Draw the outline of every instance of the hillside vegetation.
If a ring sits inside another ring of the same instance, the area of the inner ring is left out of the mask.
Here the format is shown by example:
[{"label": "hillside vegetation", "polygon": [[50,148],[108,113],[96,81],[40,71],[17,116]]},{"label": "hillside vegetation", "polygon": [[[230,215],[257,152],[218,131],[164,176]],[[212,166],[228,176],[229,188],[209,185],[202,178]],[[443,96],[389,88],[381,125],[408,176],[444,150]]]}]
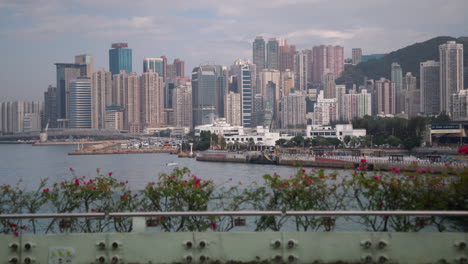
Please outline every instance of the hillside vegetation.
[{"label": "hillside vegetation", "polygon": [[379,79],[383,77],[390,79],[391,71],[391,64],[395,62],[399,63],[403,70],[403,76],[407,72],[411,72],[419,79],[419,63],[429,60],[439,60],[439,45],[446,43],[448,41],[455,41],[464,44],[464,61],[468,61],[468,37],[455,38],[446,36],[440,36],[421,43],[416,43],[414,44],[390,53],[380,59],[373,59],[359,64],[355,66],[350,65],[346,67],[342,77],[337,79],[337,84],[351,83],[358,84],[363,84],[365,76],[369,79]]}]

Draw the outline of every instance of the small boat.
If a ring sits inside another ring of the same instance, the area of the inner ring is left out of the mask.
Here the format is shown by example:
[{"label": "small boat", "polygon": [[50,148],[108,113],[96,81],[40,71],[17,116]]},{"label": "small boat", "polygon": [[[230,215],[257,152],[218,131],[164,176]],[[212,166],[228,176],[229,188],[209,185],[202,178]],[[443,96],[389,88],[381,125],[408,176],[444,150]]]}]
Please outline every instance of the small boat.
[{"label": "small boat", "polygon": [[171,162],[173,163],[167,163],[166,166],[176,166],[179,164],[175,162]]}]

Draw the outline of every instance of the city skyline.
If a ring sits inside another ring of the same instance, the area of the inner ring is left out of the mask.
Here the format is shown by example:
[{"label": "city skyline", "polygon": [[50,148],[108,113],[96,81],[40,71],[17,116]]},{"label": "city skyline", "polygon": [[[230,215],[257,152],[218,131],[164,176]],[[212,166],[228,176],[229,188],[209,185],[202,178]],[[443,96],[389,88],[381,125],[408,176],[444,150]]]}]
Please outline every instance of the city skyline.
[{"label": "city skyline", "polygon": [[[267,39],[271,37],[287,38],[290,45],[296,45],[298,50],[320,45],[340,45],[345,47],[345,58],[351,57],[351,48],[362,47],[363,54],[384,53],[441,35],[459,36],[466,35],[467,17],[463,15],[468,3],[463,0],[450,1],[441,4],[436,1],[375,1],[363,0],[358,3],[345,1],[286,1],[280,0],[231,5],[227,3],[204,0],[191,3],[179,1],[168,3],[157,1],[132,3],[125,1],[101,1],[97,3],[88,0],[63,2],[49,0],[16,2],[18,1],[0,1],[0,40],[7,52],[0,66],[1,94],[0,101],[41,99],[49,84],[55,86],[56,77],[54,63],[73,63],[73,57],[80,54],[88,54],[94,57],[94,69],[103,68],[108,71],[108,51],[112,43],[125,42],[133,49],[133,70],[139,74],[143,71],[141,63],[145,57],[159,57],[165,55],[170,62],[177,57],[185,61],[187,77],[195,66],[207,63],[227,65],[240,58],[252,59],[252,41],[258,34]],[[414,8],[422,8],[424,12],[413,13]],[[259,16],[258,9],[265,9]],[[432,18],[422,20],[420,16]],[[394,15],[398,10],[398,20]],[[154,9],[161,13],[154,14]]]}]

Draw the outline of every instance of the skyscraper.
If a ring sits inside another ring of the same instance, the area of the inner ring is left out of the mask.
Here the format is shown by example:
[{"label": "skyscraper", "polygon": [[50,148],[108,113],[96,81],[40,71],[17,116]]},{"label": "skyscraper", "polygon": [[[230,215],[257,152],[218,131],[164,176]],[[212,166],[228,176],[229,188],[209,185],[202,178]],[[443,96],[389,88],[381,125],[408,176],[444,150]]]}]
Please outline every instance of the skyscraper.
[{"label": "skyscraper", "polygon": [[360,48],[353,48],[352,51],[352,63],[353,65],[357,65],[357,64],[361,63],[362,59],[362,49]]},{"label": "skyscraper", "polygon": [[86,64],[62,63],[55,63],[56,67],[57,89],[57,98],[56,102],[57,104],[57,119],[61,119],[61,121],[69,119],[70,95],[70,89],[69,85],[71,80],[81,76],[82,73],[86,72],[87,66]]},{"label": "skyscraper", "polygon": [[294,63],[294,57],[296,53],[296,46],[294,45],[288,45],[286,39],[284,39],[282,44],[279,47],[279,70],[282,72],[286,70],[286,69],[293,70],[295,66]]},{"label": "skyscraper", "polygon": [[277,39],[275,38],[270,38],[266,46],[266,68],[268,69],[272,69],[279,70],[279,43]]},{"label": "skyscraper", "polygon": [[44,103],[45,107],[44,112],[44,122],[43,126],[44,128],[47,123],[49,123],[49,127],[54,128],[58,127],[57,126],[56,120],[57,122],[57,88],[50,85],[49,86],[47,90],[44,94]]},{"label": "skyscraper", "polygon": [[435,61],[428,61],[420,63],[420,100],[421,112],[426,115],[437,115],[441,112],[440,93],[440,63]]},{"label": "skyscraper", "polygon": [[218,81],[216,69],[216,66],[208,65],[203,66],[195,67],[192,72],[192,96],[193,118],[193,126],[203,125],[205,123],[202,121],[208,122],[209,118],[217,116],[217,110],[216,106],[217,100],[217,91]]},{"label": "skyscraper", "polygon": [[420,111],[420,91],[417,87],[417,82],[416,77],[413,76],[411,72],[408,72],[403,79],[402,93],[403,103],[402,101],[404,112],[410,117],[415,117]]},{"label": "skyscraper", "polygon": [[257,36],[254,41],[253,44],[253,62],[257,67],[257,72],[259,73],[264,69],[266,68],[265,51],[265,41],[262,36]]},{"label": "skyscraper", "polygon": [[154,72],[159,73],[157,74],[161,77],[164,76],[164,62],[163,58],[145,58],[143,62],[143,72],[147,72],[151,69]]},{"label": "skyscraper", "polygon": [[403,78],[402,73],[402,69],[400,65],[395,62],[391,64],[391,81],[395,83],[395,111],[396,113],[400,113],[405,110],[404,109],[404,105],[402,95],[402,80]]},{"label": "skyscraper", "polygon": [[241,92],[241,107],[240,105],[241,113],[241,125],[245,127],[252,127],[253,100],[252,78],[251,73],[251,68],[256,66],[249,64],[245,64],[241,66],[239,82],[240,87],[239,91]]},{"label": "skyscraper", "polygon": [[112,86],[112,103],[111,105],[115,106],[119,106],[123,108],[126,106],[126,95],[127,97],[126,88],[126,81],[127,73],[123,69],[119,74],[113,75]]},{"label": "skyscraper", "polygon": [[323,45],[319,46],[315,46],[312,51],[313,55],[313,70],[312,83],[322,83],[322,79],[325,73],[330,72],[334,74],[335,79],[339,78],[344,70],[344,48],[341,46],[326,46]]},{"label": "skyscraper", "polygon": [[173,95],[173,99],[174,119],[174,125],[177,127],[192,127],[192,88],[190,82],[186,82],[185,84],[181,84],[177,86],[174,90]]},{"label": "skyscraper", "polygon": [[296,53],[294,57],[294,68],[293,68],[295,75],[295,88],[300,91],[306,91],[307,87],[308,73],[308,65],[307,61],[308,61],[307,53],[303,51]]},{"label": "skyscraper", "polygon": [[324,90],[324,98],[336,98],[336,85],[334,75],[332,72],[328,72],[323,75],[323,83],[322,83]]},{"label": "skyscraper", "polygon": [[177,59],[174,60],[173,65],[175,72],[175,77],[184,78],[185,76],[185,62],[177,58]]},{"label": "skyscraper", "polygon": [[132,72],[132,50],[128,48],[128,44],[126,43],[115,43],[110,47],[112,47],[109,51],[109,68],[112,75],[119,74],[121,70],[125,70],[128,74]]},{"label": "skyscraper", "polygon": [[241,124],[241,96],[239,93],[235,93],[231,91],[225,97],[225,114],[226,122],[233,126],[240,126]]},{"label": "skyscraper", "polygon": [[286,96],[281,99],[281,120],[282,128],[296,128],[305,127],[306,123],[306,103],[305,96],[300,92],[294,92]]},{"label": "skyscraper", "polygon": [[94,71],[94,60],[92,56],[86,54],[83,54],[75,56],[75,64],[85,65],[87,66],[80,69],[82,69],[81,76],[85,76],[91,78]]},{"label": "skyscraper", "polygon": [[140,79],[141,90],[140,94],[141,100],[141,111],[142,115],[141,120],[145,127],[149,127],[153,128],[161,126],[164,122],[163,121],[164,99],[164,93],[163,78],[159,77],[158,73],[151,70],[143,73]]},{"label": "skyscraper", "polygon": [[395,86],[394,82],[391,81],[384,78],[381,78],[381,79],[375,82],[376,89],[377,95],[377,114],[381,114],[386,115],[391,114],[395,114]]},{"label": "skyscraper", "polygon": [[106,106],[112,106],[112,86],[111,73],[105,71],[102,67],[98,71],[92,74],[92,86],[91,95],[92,103],[91,101],[92,115],[92,129],[104,129],[106,120]]},{"label": "skyscraper", "polygon": [[79,77],[70,80],[70,111],[69,128],[78,129],[91,128],[92,123],[91,110],[92,103],[91,102],[91,89],[92,85],[91,78],[87,77]]},{"label": "skyscraper", "polygon": [[140,77],[136,73],[132,72],[131,74],[122,74],[123,84],[123,89],[125,93],[125,97],[124,126],[132,133],[139,133],[143,130],[142,111],[141,100],[141,96]]},{"label": "skyscraper", "polygon": [[320,91],[317,97],[317,101],[314,105],[314,111],[312,114],[312,124],[315,125],[329,125],[331,121],[332,122],[337,120],[337,113],[336,98],[324,98],[324,94],[323,91]]},{"label": "skyscraper", "polygon": [[454,41],[448,41],[447,43],[439,46],[440,72],[440,110],[450,114],[451,106],[451,102],[450,102],[452,94],[457,94],[459,91],[464,89],[463,68],[463,44],[458,44]]},{"label": "skyscraper", "polygon": [[452,119],[456,121],[467,121],[468,119],[468,90],[460,90],[458,93],[452,94],[451,103],[451,109],[450,113],[452,114]]}]

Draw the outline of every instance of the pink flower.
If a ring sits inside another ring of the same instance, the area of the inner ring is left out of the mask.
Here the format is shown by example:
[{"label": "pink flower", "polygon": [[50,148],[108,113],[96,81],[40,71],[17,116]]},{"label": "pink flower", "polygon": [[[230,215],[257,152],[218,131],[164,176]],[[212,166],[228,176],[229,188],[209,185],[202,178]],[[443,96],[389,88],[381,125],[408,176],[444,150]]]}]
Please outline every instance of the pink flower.
[{"label": "pink flower", "polygon": [[27,227],[24,225],[20,227],[22,230],[27,230]]},{"label": "pink flower", "polygon": [[87,178],[85,177],[87,176],[82,176],[83,179]]},{"label": "pink flower", "polygon": [[110,177],[114,174],[111,172],[109,172],[108,175]]},{"label": "pink flower", "polygon": [[91,212],[95,212],[96,211],[93,207],[91,210]]},{"label": "pink flower", "polygon": [[286,182],[283,182],[283,186],[287,187],[288,186],[290,185]]},{"label": "pink flower", "polygon": [[128,184],[128,180],[126,180],[125,183]]},{"label": "pink flower", "polygon": [[211,222],[210,225],[211,229],[216,230],[217,229],[217,225],[216,222]]},{"label": "pink flower", "polygon": [[119,197],[123,200],[127,200],[128,199],[126,195],[122,195]]},{"label": "pink flower", "polygon": [[445,162],[444,165],[445,166],[447,167],[451,164],[449,162]]},{"label": "pink flower", "polygon": [[394,168],[390,169],[395,173],[398,174],[400,173],[400,169],[398,168]]},{"label": "pink flower", "polygon": [[361,161],[359,162],[363,163],[367,163],[367,160],[365,159],[361,159]]},{"label": "pink flower", "polygon": [[293,177],[293,175],[291,175],[288,177],[292,179]]},{"label": "pink flower", "polygon": [[77,186],[81,185],[80,184],[79,180],[77,179],[76,178],[74,184]]},{"label": "pink flower", "polygon": [[45,188],[44,190],[43,188],[43,193],[48,193],[49,192],[49,188]]},{"label": "pink flower", "polygon": [[375,180],[379,180],[382,178],[379,176],[373,176],[373,179]]},{"label": "pink flower", "polygon": [[466,155],[468,155],[468,146],[465,146],[461,147],[458,151],[458,153]]},{"label": "pink flower", "polygon": [[72,173],[74,170],[73,168],[69,168],[69,169]]},{"label": "pink flower", "polygon": [[417,173],[421,174],[426,172],[426,169],[424,168],[420,168],[422,169],[418,169],[417,172]]},{"label": "pink flower", "polygon": [[12,228],[17,228],[17,225],[13,223],[9,223],[9,226]]},{"label": "pink flower", "polygon": [[139,194],[134,194],[134,197],[137,197],[138,195]]},{"label": "pink flower", "polygon": [[306,170],[304,169],[301,170],[302,173],[306,173]]}]

